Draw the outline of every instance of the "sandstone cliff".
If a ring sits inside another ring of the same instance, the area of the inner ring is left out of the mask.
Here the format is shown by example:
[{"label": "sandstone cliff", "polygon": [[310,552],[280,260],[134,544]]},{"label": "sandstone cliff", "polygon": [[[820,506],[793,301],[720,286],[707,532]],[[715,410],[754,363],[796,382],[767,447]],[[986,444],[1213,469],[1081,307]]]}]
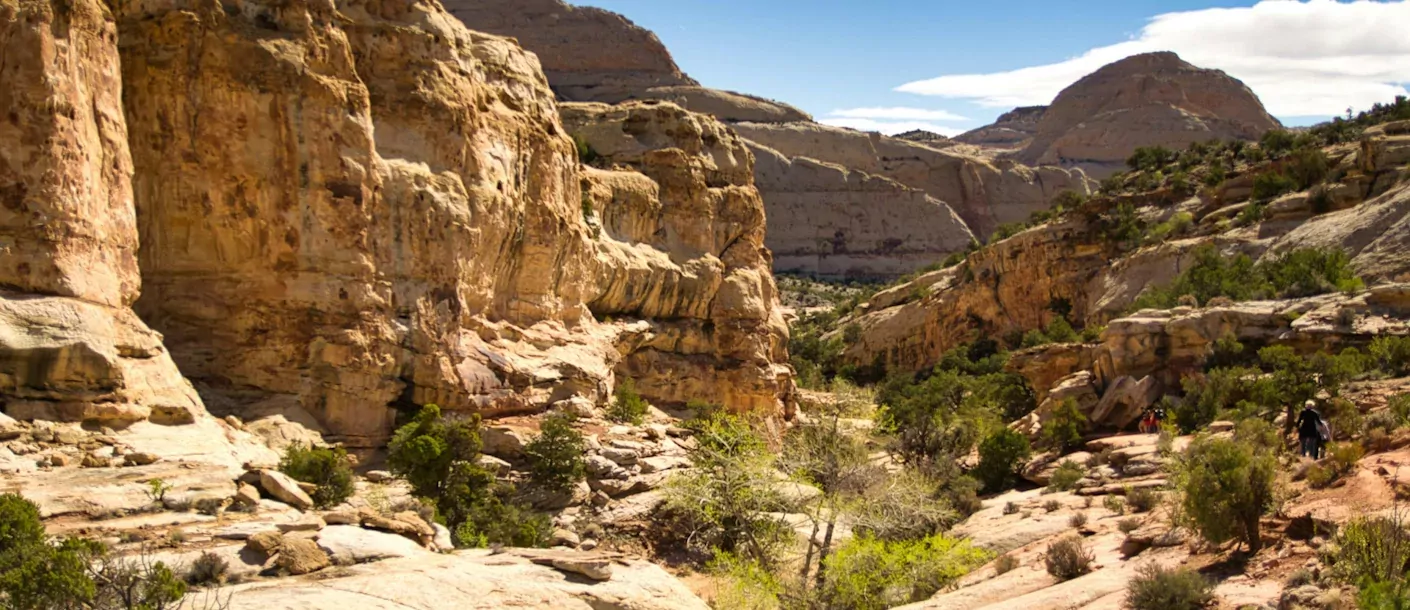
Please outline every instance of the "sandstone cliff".
[{"label": "sandstone cliff", "polygon": [[[0,5],[6,61],[0,150],[1,236],[13,254],[0,263],[0,371],[7,414],[73,420],[190,422],[204,409],[187,376],[213,411],[255,417],[277,414],[320,427],[351,446],[375,446],[389,436],[397,409],[429,403],[492,415],[537,410],[572,397],[605,404],[619,375],[638,376],[643,395],[662,402],[707,401],[774,414],[792,409],[785,326],[778,315],[751,156],[740,140],[716,121],[666,104],[617,116],[616,132],[641,139],[613,159],[641,170],[606,182],[631,185],[645,207],[615,214],[619,222],[668,232],[601,238],[586,207],[598,185],[579,160],[537,58],[504,38],[470,31],[433,2],[250,3],[230,12],[179,0],[116,6]],[[592,312],[618,318],[611,326],[597,323]]]},{"label": "sandstone cliff", "polygon": [[962,143],[976,145],[995,152],[1005,152],[1021,150],[1029,144],[1037,130],[1038,125],[1047,110],[1048,106],[1032,106],[1018,108],[999,116],[994,123],[958,135],[952,139]]},{"label": "sandstone cliff", "polygon": [[1255,94],[1239,81],[1219,71],[1198,68],[1181,60],[1175,53],[1161,52],[1133,56],[1105,66],[1063,90],[1043,114],[1030,143],[1015,157],[1025,164],[1057,164],[1080,167],[1099,177],[1118,171],[1136,147],[1159,145],[1182,150],[1192,142],[1219,139],[1256,140],[1263,133],[1280,125],[1263,107]]},{"label": "sandstone cliff", "polygon": [[1050,167],[1031,168],[1005,161],[990,162],[980,158],[881,135],[810,123],[766,124],[759,123],[742,123],[734,126],[744,137],[789,156],[808,157],[889,178],[948,204],[977,236],[986,237],[1000,224],[1027,219],[1033,211],[1049,209],[1052,198],[1065,189],[1085,194],[1088,189],[1083,172]]},{"label": "sandstone cliff", "polygon": [[705,88],[682,72],[656,35],[616,13],[592,7],[574,7],[560,0],[451,0],[445,3],[446,9],[473,30],[515,37],[522,46],[538,55],[552,88],[561,98],[571,101],[617,103],[629,100],[668,100],[696,112],[709,114],[726,121],[811,121],[807,114],[788,105],[745,94]]},{"label": "sandstone cliff", "polygon": [[886,178],[803,157],[788,158],[769,148],[751,143],[756,159],[755,178],[765,201],[769,219],[766,243],[775,256],[774,269],[784,272],[798,272],[827,277],[894,277],[942,260],[953,253],[964,251],[976,238],[948,205],[924,193]]},{"label": "sandstone cliff", "polygon": [[163,423],[189,423],[203,410],[195,393],[178,372],[158,336],[128,309],[142,288],[137,259],[138,233],[132,193],[132,161],[128,151],[116,30],[106,7],[100,2],[57,3],[0,1],[0,108],[0,282],[0,404],[12,417],[92,421],[116,427],[147,419]]}]

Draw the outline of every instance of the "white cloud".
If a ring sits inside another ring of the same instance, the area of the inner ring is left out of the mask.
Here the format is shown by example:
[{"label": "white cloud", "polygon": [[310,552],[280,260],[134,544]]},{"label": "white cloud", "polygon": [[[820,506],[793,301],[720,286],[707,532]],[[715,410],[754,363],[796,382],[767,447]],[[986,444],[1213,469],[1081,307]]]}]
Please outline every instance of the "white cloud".
[{"label": "white cloud", "polygon": [[923,121],[888,120],[880,120],[864,118],[827,117],[816,120],[820,123],[833,126],[850,128],[862,131],[873,131],[882,133],[886,135],[893,135],[915,130],[924,130],[950,137],[960,134],[967,130],[943,126]]},{"label": "white cloud", "polygon": [[970,119],[945,110],[934,110],[906,107],[867,107],[836,110],[830,113],[830,117],[843,118],[861,118],[881,120],[945,121],[966,121]]},{"label": "white cloud", "polygon": [[1316,0],[1264,0],[1251,7],[1209,9],[1156,15],[1133,40],[1093,49],[1080,56],[1058,63],[987,74],[952,75],[904,84],[897,91],[971,100],[983,106],[1004,108],[1048,103],[1065,87],[1102,66],[1134,54],[1170,50],[1196,66],[1220,69],[1245,82],[1262,100],[1272,114],[1283,117],[1337,115],[1350,106],[1359,110],[1408,92],[1405,85],[1410,82],[1410,0],[1388,2]]}]

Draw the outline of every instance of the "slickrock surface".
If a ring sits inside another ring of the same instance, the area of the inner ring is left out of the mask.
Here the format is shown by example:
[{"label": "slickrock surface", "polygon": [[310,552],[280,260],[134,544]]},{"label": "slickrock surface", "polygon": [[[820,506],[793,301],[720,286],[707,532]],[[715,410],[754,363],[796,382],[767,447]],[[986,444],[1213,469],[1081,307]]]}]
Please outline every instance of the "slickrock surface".
[{"label": "slickrock surface", "polygon": [[761,123],[741,123],[733,127],[744,137],[790,157],[806,157],[889,178],[946,203],[959,215],[974,234],[987,238],[999,224],[1027,219],[1032,212],[1049,209],[1052,198],[1064,190],[1088,193],[1087,182],[1082,172],[1052,167],[1031,168],[1006,161],[988,161],[980,158],[881,135],[810,123],[767,124]]},{"label": "slickrock surface", "polygon": [[1119,170],[1136,147],[1160,145],[1179,150],[1193,142],[1217,139],[1255,140],[1266,131],[1281,125],[1266,112],[1256,95],[1241,82],[1217,70],[1202,69],[1185,62],[1172,52],[1160,52],[1133,56],[1103,67],[1062,91],[1042,115],[1031,142],[1016,158],[1026,164],[1055,164],[1083,167],[1098,178]]},{"label": "slickrock surface", "polygon": [[873,276],[898,276],[932,263],[940,262],[952,253],[965,250],[976,238],[948,205],[919,190],[909,188],[890,179],[803,157],[789,158],[758,144],[750,146],[756,157],[755,177],[766,207],[769,229],[765,241],[774,255],[774,268],[781,271],[800,272],[826,277]]}]

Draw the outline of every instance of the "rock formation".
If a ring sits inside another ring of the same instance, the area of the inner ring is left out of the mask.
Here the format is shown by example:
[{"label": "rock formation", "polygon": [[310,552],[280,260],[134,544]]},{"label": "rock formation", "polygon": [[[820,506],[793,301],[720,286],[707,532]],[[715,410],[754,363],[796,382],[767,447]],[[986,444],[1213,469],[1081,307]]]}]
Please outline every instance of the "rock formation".
[{"label": "rock formation", "polygon": [[769,226],[766,243],[775,256],[774,269],[784,272],[799,272],[828,277],[895,277],[926,265],[939,262],[952,253],[964,251],[976,238],[949,206],[923,192],[882,177],[803,157],[790,158],[754,143],[757,184],[767,203]]},{"label": "rock formation", "polygon": [[954,137],[953,141],[974,145],[996,152],[1008,152],[1021,150],[1030,143],[1048,106],[1031,106],[1017,108],[998,117],[994,123],[969,131]]},{"label": "rock formation", "polygon": [[560,0],[452,0],[445,3],[446,9],[473,30],[515,37],[522,46],[538,55],[553,91],[565,100],[614,104],[628,100],[668,100],[695,112],[713,115],[724,121],[811,121],[806,113],[787,105],[744,94],[705,88],[682,72],[656,35],[618,14],[593,7],[573,7]]},{"label": "rock formation", "polygon": [[[669,101],[734,125],[746,138],[783,156],[782,163],[760,163],[759,171],[784,171],[756,175],[771,222],[770,234],[787,235],[769,243],[788,253],[777,258],[775,269],[827,276],[898,276],[943,259],[969,245],[963,230],[951,228],[953,208],[973,235],[986,236],[999,224],[1027,218],[1032,211],[1046,209],[1052,196],[1065,189],[1087,192],[1085,179],[1078,173],[1048,168],[1033,170],[1002,161],[998,165],[973,157],[938,151],[933,140],[921,143],[819,125],[793,107],[747,95],[701,87],[682,73],[655,35],[616,14],[592,8],[570,6],[559,0],[452,0],[447,8],[472,28],[517,38],[527,49],[539,55],[554,91],[565,100],[617,103],[628,99]],[[827,177],[822,186],[818,172],[798,169],[820,167],[819,161],[844,167],[846,177]],[[858,221],[883,206],[885,220]],[[875,177],[887,177],[920,194],[878,182]]]},{"label": "rock formation", "polygon": [[[1229,255],[1246,254],[1257,260],[1274,257],[1293,248],[1336,247],[1349,254],[1353,268],[1370,284],[1405,281],[1410,275],[1410,261],[1396,253],[1410,246],[1410,188],[1403,180],[1403,163],[1410,158],[1410,127],[1400,136],[1401,123],[1393,123],[1367,131],[1366,141],[1357,148],[1343,147],[1332,152],[1334,182],[1325,188],[1340,209],[1317,216],[1311,212],[1308,193],[1292,193],[1267,204],[1269,210],[1284,210],[1259,226],[1225,231],[1221,223],[1249,204],[1247,189],[1230,186],[1247,181],[1245,176],[1232,177],[1220,187],[1183,201],[1100,201],[971,254],[963,265],[923,276],[875,295],[854,320],[865,329],[860,340],[848,348],[848,359],[857,364],[880,362],[905,371],[932,366],[947,349],[980,336],[999,337],[1044,326],[1054,315],[1055,304],[1069,307],[1074,324],[1101,325],[1121,315],[1147,287],[1166,285],[1192,263],[1196,248],[1211,243]],[[1192,236],[1126,252],[1103,236],[1098,215],[1121,202],[1143,205],[1153,224],[1182,211],[1190,214],[1199,227]]]},{"label": "rock formation", "polygon": [[0,402],[12,417],[101,422],[115,427],[149,419],[163,423],[189,423],[203,410],[199,399],[177,370],[157,335],[128,309],[142,288],[137,262],[138,232],[132,193],[132,161],[128,150],[116,29],[103,3],[85,1],[74,3],[0,3],[0,80],[0,185],[0,263]]},{"label": "rock formation", "polygon": [[976,157],[876,134],[810,123],[767,124],[761,123],[742,123],[734,126],[744,137],[791,157],[806,157],[889,178],[948,204],[977,236],[986,237],[1000,224],[1027,219],[1032,212],[1049,209],[1052,198],[1066,189],[1086,194],[1088,187],[1083,173],[1052,167],[1031,168],[1006,161],[989,161]]},{"label": "rock formation", "polygon": [[[642,394],[661,403],[699,400],[773,414],[791,410],[791,372],[785,364],[787,332],[776,307],[751,156],[739,139],[714,120],[667,105],[620,115],[611,129],[642,138],[613,158],[642,172],[612,172],[611,185],[630,184],[644,208],[619,212],[610,196],[598,207],[625,225],[662,228],[601,241],[583,208],[598,184],[585,175],[537,59],[506,39],[470,31],[435,4],[352,0],[336,5],[247,3],[241,11],[209,11],[187,2],[121,5],[114,13],[90,4],[3,6],[4,43],[7,90],[0,99],[0,189],[5,203],[0,234],[12,253],[0,265],[0,375],[6,412],[21,418],[188,423],[204,411],[188,376],[213,411],[308,422],[352,446],[376,446],[390,434],[396,409],[430,403],[490,415],[536,410],[573,397],[604,404],[619,374],[639,375]],[[591,311],[619,319],[614,325],[599,325]]]},{"label": "rock formation", "polygon": [[1031,141],[1016,158],[1026,164],[1058,164],[1083,168],[1098,178],[1119,170],[1136,147],[1158,145],[1181,150],[1193,142],[1220,139],[1254,140],[1280,123],[1266,112],[1258,98],[1243,83],[1217,70],[1202,69],[1185,62],[1172,52],[1160,52],[1132,56],[1103,67],[1063,90],[1043,113]]}]

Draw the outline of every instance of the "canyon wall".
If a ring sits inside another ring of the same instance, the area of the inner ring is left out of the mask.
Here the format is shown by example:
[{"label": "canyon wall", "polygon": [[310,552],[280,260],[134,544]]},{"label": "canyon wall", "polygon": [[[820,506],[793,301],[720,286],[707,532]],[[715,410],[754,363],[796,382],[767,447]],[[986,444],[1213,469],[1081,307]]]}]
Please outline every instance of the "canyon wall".
[{"label": "canyon wall", "polygon": [[0,105],[0,292],[0,404],[11,417],[94,422],[116,427],[143,420],[174,424],[190,422],[202,409],[200,399],[179,373],[157,335],[128,308],[142,290],[137,258],[138,232],[132,193],[133,164],[128,150],[116,27],[102,2],[0,2]]}]

